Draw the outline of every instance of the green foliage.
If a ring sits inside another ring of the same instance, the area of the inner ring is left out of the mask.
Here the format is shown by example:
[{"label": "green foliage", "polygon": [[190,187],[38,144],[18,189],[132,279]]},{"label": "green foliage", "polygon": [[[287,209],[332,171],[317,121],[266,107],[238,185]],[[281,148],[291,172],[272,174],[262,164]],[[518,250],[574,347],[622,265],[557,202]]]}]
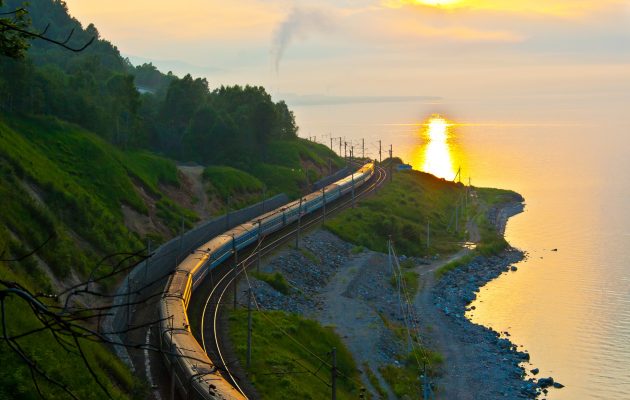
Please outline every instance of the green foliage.
[{"label": "green foliage", "polygon": [[177,167],[174,162],[168,159],[156,155],[147,151],[140,150],[138,151],[132,151],[121,153],[122,162],[132,176],[136,177],[155,194],[161,193],[158,186],[160,183],[175,186],[180,186]]},{"label": "green foliage", "polygon": [[447,273],[460,267],[467,264],[473,260],[475,254],[468,254],[464,256],[445,264],[439,268],[435,272],[435,276],[439,279]]},{"label": "green foliage", "polygon": [[338,168],[343,165],[343,160],[336,156],[334,152],[324,145],[304,140],[282,140],[270,143],[265,161],[269,163],[297,169],[302,168],[302,160],[308,160],[321,167],[327,168],[330,159],[332,163],[332,166]]},{"label": "green foliage", "polygon": [[398,366],[394,365],[386,365],[379,368],[381,375],[388,383],[397,398],[402,399],[409,399],[407,400],[422,398],[422,386],[420,378],[424,371],[420,366],[426,363],[428,376],[435,375],[435,368],[443,362],[443,358],[440,354],[424,348],[418,348],[406,356]]},{"label": "green foliage", "polygon": [[277,291],[285,295],[289,294],[291,288],[285,277],[280,272],[270,273],[257,272],[253,272],[252,274],[255,278],[267,283]]},{"label": "green foliage", "polygon": [[[18,59],[23,57],[25,52],[29,45],[28,40],[30,39],[27,34],[20,32],[29,29],[30,21],[26,11],[17,9],[11,9],[3,6],[3,1],[0,0],[0,15],[4,15],[0,19],[0,55],[12,58]],[[14,11],[15,13],[7,14]]]},{"label": "green foliage", "polygon": [[[325,382],[330,382],[330,366],[321,367],[322,362],[286,336],[285,332],[298,341],[307,345],[311,352],[327,362],[331,359],[327,354],[336,346],[338,367],[340,372],[338,380],[338,399],[356,399],[359,395],[359,375],[352,356],[331,328],[323,327],[316,322],[299,316],[278,311],[253,312],[252,357],[252,365],[248,375],[261,397],[267,399],[330,399],[330,390]],[[242,365],[245,365],[247,328],[247,310],[240,310],[231,313],[229,320],[230,336]],[[306,371],[317,371],[316,376]],[[297,373],[285,373],[290,370]]]},{"label": "green foliage", "polygon": [[[481,204],[474,219],[480,234],[480,240],[473,252],[446,264],[435,271],[436,278],[440,278],[447,273],[471,262],[477,256],[490,256],[498,254],[507,248],[509,245],[502,234],[500,234],[487,218],[486,211],[489,204],[496,207],[503,204],[515,201],[522,201],[522,197],[515,192],[497,189],[487,189],[477,189],[477,194],[481,193],[480,198]],[[491,203],[484,203],[488,201]]]},{"label": "green foliage", "polygon": [[387,252],[386,242],[390,234],[399,254],[418,256],[427,254],[426,242],[427,230],[427,218],[430,222],[431,242],[430,253],[446,253],[457,249],[455,242],[462,240],[463,236],[454,232],[451,224],[456,203],[461,199],[464,191],[463,186],[437,178],[432,175],[416,171],[394,173],[393,182],[386,184],[379,192],[367,199],[362,201],[353,209],[346,211],[326,223],[327,228],[345,240],[381,252]]},{"label": "green foliage", "polygon": [[177,184],[177,170],[171,161],[143,152],[121,152],[98,137],[75,126],[50,118],[2,118],[0,122],[0,168],[3,172],[0,178],[0,191],[3,195],[3,205],[0,209],[0,219],[6,228],[21,241],[32,246],[42,243],[49,235],[54,234],[53,243],[42,250],[42,256],[54,272],[63,278],[74,266],[79,272],[87,268],[87,259],[95,257],[94,252],[107,253],[135,250],[143,247],[137,236],[126,228],[120,206],[125,203],[141,213],[147,213],[147,206],[134,187],[134,181],[154,192],[158,199],[158,214],[174,231],[178,233],[181,216],[185,215],[188,225],[197,218],[192,212],[182,209],[160,194],[158,183]]},{"label": "green foliage", "polygon": [[[417,292],[419,288],[419,274],[414,271],[402,271],[402,278],[406,288],[409,295],[413,299]],[[393,287],[397,288],[398,284],[398,278],[395,274],[390,279],[390,283]]]},{"label": "green foliage", "polygon": [[212,185],[212,191],[225,200],[228,196],[236,194],[255,194],[259,195],[262,191],[263,187],[263,183],[259,180],[246,172],[227,166],[210,166],[205,169],[203,173],[203,178]]},{"label": "green foliage", "polygon": [[351,254],[358,254],[362,253],[365,249],[363,246],[357,245],[359,246],[354,246],[351,250]]},{"label": "green foliage", "polygon": [[520,202],[524,201],[523,197],[519,194],[513,191],[509,190],[493,188],[476,188],[475,191],[479,199],[486,206],[495,206],[501,204],[512,202]]},{"label": "green foliage", "polygon": [[302,255],[310,261],[315,264],[321,264],[321,260],[318,255],[317,255],[311,251],[303,247],[300,247],[299,250]]},{"label": "green foliage", "polygon": [[250,173],[266,184],[271,193],[284,193],[292,198],[296,198],[300,196],[302,192],[302,188],[306,186],[306,178],[304,172],[301,170],[277,165],[263,164],[258,164]]}]

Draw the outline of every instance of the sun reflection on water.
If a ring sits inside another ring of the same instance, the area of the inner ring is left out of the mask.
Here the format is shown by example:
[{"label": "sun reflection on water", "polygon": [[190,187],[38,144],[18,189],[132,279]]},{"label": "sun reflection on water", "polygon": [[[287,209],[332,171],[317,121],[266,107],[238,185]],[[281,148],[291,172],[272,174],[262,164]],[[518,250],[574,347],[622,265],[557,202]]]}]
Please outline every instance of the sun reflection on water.
[{"label": "sun reflection on water", "polygon": [[422,134],[423,138],[428,141],[421,152],[419,165],[421,170],[432,174],[438,177],[450,180],[454,179],[456,173],[455,170],[450,141],[451,137],[450,127],[453,126],[447,120],[437,115],[433,115],[428,121]]}]

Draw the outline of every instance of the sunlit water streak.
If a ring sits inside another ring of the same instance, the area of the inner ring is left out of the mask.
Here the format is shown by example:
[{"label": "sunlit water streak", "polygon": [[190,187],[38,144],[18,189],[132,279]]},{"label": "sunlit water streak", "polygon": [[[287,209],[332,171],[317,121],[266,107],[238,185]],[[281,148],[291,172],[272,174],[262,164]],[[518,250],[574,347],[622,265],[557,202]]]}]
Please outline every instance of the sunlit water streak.
[{"label": "sunlit water streak", "polygon": [[430,173],[436,176],[450,180],[454,178],[455,174],[449,141],[450,139],[450,129],[449,124],[445,119],[438,116],[434,116],[426,123],[422,136],[427,142],[420,154],[420,159],[413,163],[417,170],[419,164],[422,171]]},{"label": "sunlit water streak", "polygon": [[[537,121],[460,124],[449,126],[446,146],[436,146],[439,151],[427,152],[430,143],[422,117],[433,112],[418,113],[417,109],[399,107],[389,110],[380,105],[335,107],[333,121],[356,121],[335,126],[331,123],[331,109],[307,110],[311,121],[326,121],[325,131],[356,140],[365,139],[371,156],[378,156],[378,139],[394,144],[394,154],[410,162],[416,169],[424,169],[427,155],[436,154],[443,160],[450,158],[450,168],[439,167],[446,179],[450,179],[461,166],[463,182],[471,176],[474,185],[514,189],[526,198],[526,211],[510,220],[505,234],[512,245],[528,252],[528,258],[518,265],[518,271],[504,274],[481,289],[472,318],[473,322],[510,332],[512,341],[530,351],[532,365],[541,369],[539,376],[552,376],[567,386],[560,390],[552,390],[547,398],[553,400],[578,399],[630,399],[630,206],[630,180],[626,177],[630,167],[630,140],[627,136],[630,126],[626,113],[612,113],[606,118],[588,120],[581,117],[587,112],[581,107],[575,115],[557,115],[557,121]],[[304,126],[304,120],[298,111],[298,121]]]}]

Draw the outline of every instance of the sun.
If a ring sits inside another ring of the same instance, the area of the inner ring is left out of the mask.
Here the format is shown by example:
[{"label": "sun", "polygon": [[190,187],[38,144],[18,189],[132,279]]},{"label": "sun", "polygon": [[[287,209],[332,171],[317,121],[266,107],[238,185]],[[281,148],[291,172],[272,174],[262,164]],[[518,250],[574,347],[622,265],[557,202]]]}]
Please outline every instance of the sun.
[{"label": "sun", "polygon": [[415,0],[417,4],[421,4],[426,5],[438,7],[443,6],[450,6],[455,4],[461,2],[461,0]]}]

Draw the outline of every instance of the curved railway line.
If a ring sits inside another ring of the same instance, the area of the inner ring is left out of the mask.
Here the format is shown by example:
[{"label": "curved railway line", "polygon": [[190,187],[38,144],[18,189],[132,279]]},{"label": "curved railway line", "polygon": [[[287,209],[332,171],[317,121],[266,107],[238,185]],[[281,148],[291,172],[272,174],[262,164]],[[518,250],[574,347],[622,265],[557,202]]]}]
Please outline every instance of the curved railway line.
[{"label": "curved railway line", "polygon": [[[163,320],[160,338],[162,343],[166,342],[171,351],[181,355],[181,357],[166,357],[167,365],[180,371],[177,385],[186,398],[218,399],[247,399],[248,383],[239,379],[243,372],[228,359],[221,321],[222,308],[227,302],[230,287],[234,288],[235,297],[238,279],[258,260],[294,238],[301,231],[314,227],[325,218],[353,205],[355,201],[371,193],[383,184],[387,176],[383,167],[367,164],[349,177],[336,182],[320,192],[315,192],[300,199],[299,209],[295,214],[291,214],[297,205],[296,201],[231,230],[213,239],[187,257],[179,266],[167,285],[160,307],[160,315]],[[193,336],[186,312],[190,307],[201,313],[199,337],[199,344]],[[323,193],[333,193],[337,190],[339,194],[330,202],[321,198]],[[314,206],[310,212],[305,208],[309,203]],[[363,179],[356,188],[354,182]],[[183,315],[176,315],[178,310],[183,310]],[[244,256],[239,262],[237,256]],[[349,184],[352,178],[352,191]],[[191,299],[194,289],[196,295]]]}]

